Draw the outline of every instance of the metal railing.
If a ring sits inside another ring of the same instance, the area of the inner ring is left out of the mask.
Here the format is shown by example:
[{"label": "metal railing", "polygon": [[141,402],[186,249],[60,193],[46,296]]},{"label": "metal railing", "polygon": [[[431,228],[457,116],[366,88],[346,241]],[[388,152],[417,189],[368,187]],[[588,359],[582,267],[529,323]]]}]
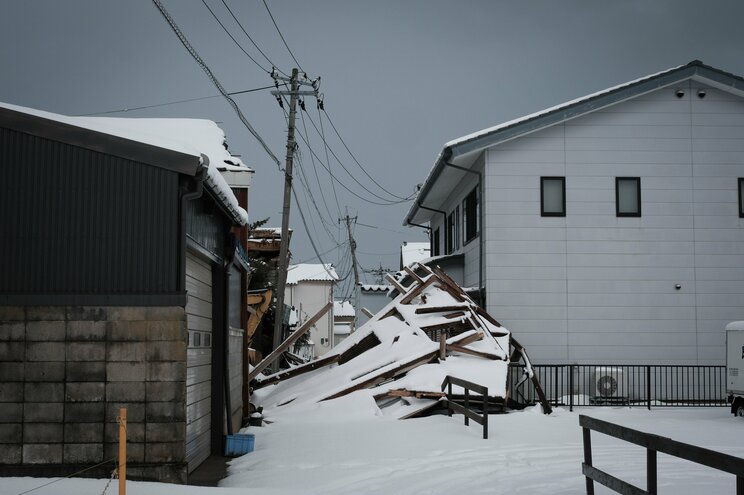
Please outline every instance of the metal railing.
[{"label": "metal railing", "polygon": [[[567,406],[572,410],[574,406],[630,405],[648,407],[673,407],[727,406],[725,386],[726,366],[704,365],[596,365],[573,364],[569,365],[533,365],[533,369],[550,403],[557,406]],[[527,382],[517,389],[516,384],[521,375],[522,366],[513,364],[509,382],[509,397],[519,404],[528,405],[537,403],[536,393],[531,383]]]},{"label": "metal railing", "polygon": [[[622,495],[657,495],[657,452],[663,453],[713,468],[736,476],[736,495],[744,495],[744,459],[693,445],[680,442],[669,438],[643,432],[580,414],[579,422],[583,432],[584,461],[582,465],[582,473],[586,478],[586,495],[594,495],[594,485],[595,481]],[[646,448],[647,454],[647,486],[645,490],[613,476],[595,467],[592,460],[591,431],[602,433]]]},{"label": "metal railing", "polygon": [[[472,419],[483,426],[483,438],[488,439],[488,388],[468,381],[447,375],[441,386],[442,391],[447,390],[446,400],[448,411],[448,416],[452,416],[453,411],[464,415],[464,424],[469,426],[469,419]],[[470,390],[481,395],[482,409],[482,414],[479,414],[470,408]],[[454,401],[452,390],[453,385],[464,388],[464,406]]]}]

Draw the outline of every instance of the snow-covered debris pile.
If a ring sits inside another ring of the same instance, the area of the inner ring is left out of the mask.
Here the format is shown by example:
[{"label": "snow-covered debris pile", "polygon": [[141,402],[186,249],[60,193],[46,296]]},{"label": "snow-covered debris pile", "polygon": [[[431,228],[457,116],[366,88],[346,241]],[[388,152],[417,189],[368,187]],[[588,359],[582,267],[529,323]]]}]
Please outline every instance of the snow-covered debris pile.
[{"label": "snow-covered debris pile", "polygon": [[[403,418],[415,415],[436,404],[443,395],[442,384],[447,375],[488,387],[489,403],[505,405],[508,399],[507,384],[510,361],[523,359],[527,373],[524,378],[532,378],[531,367],[522,347],[512,339],[511,333],[483,310],[454,282],[441,270],[414,264],[396,277],[387,277],[394,288],[390,294],[393,300],[340,344],[317,360],[267,376],[261,375],[254,381],[253,403],[262,406],[266,417],[299,407],[305,407],[359,392],[373,397],[383,414]],[[462,389],[454,388],[453,394],[463,394]]]}]

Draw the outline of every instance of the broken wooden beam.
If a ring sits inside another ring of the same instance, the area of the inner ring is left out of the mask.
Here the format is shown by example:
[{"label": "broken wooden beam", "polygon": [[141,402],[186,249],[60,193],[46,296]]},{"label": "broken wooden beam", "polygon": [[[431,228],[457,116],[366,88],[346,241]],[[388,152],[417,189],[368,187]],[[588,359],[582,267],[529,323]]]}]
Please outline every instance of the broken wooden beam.
[{"label": "broken wooden beam", "polygon": [[333,302],[328,302],[323,308],[294,332],[281,344],[252,370],[246,377],[246,382],[250,382],[254,379],[266,368],[270,365],[301,336],[305,333],[329,310],[333,307]]},{"label": "broken wooden beam", "polygon": [[446,348],[448,351],[471,355],[491,360],[506,360],[501,356],[486,352],[470,349],[459,345],[453,344],[447,344]]},{"label": "broken wooden beam", "polygon": [[361,310],[363,314],[369,318],[373,318],[374,316],[375,315],[371,313],[371,311],[364,307],[362,307]]},{"label": "broken wooden beam", "polygon": [[278,382],[287,379],[336,363],[339,359],[340,355],[336,354],[336,355],[320,358],[288,370],[282,371],[269,376],[264,379],[255,382],[253,389],[258,389]]},{"label": "broken wooden beam", "polygon": [[406,267],[405,265],[404,270],[414,281],[419,283],[420,284],[421,284],[425,281],[411,269],[407,266]]},{"label": "broken wooden beam", "polygon": [[415,309],[415,314],[428,314],[452,311],[464,310],[469,308],[469,306],[465,304],[461,304],[459,305],[436,306],[420,307]]},{"label": "broken wooden beam", "polygon": [[456,345],[464,346],[469,344],[483,339],[483,334],[477,331],[469,335],[465,335],[460,338],[454,338],[448,343]]},{"label": "broken wooden beam", "polygon": [[436,277],[431,276],[420,284],[414,289],[407,293],[400,301],[401,304],[409,304],[427,288],[436,281]]},{"label": "broken wooden beam", "polygon": [[393,276],[388,273],[385,276],[386,279],[399,293],[404,294],[407,292],[407,289],[400,284]]},{"label": "broken wooden beam", "polygon": [[382,382],[396,377],[403,374],[420,365],[428,362],[437,357],[439,350],[432,351],[414,358],[409,361],[403,363],[398,367],[372,375],[367,378],[344,389],[320,400],[319,402],[334,399],[362,389],[369,388]]},{"label": "broken wooden beam", "polygon": [[403,389],[395,389],[379,394],[375,395],[374,398],[376,400],[382,399],[388,397],[405,397],[426,398],[434,398],[438,399],[447,395],[443,392],[419,391]]}]

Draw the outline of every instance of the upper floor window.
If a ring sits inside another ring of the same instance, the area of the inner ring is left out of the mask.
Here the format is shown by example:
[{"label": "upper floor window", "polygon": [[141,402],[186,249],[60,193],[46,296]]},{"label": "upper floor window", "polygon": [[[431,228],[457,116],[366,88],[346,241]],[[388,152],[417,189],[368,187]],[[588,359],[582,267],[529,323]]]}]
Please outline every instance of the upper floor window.
[{"label": "upper floor window", "polygon": [[446,224],[445,241],[445,254],[450,254],[459,248],[460,222],[460,210],[459,205],[447,216]]},{"label": "upper floor window", "polygon": [[541,177],[541,216],[553,216],[562,217],[566,216],[565,183],[565,177]]},{"label": "upper floor window", "polygon": [[440,228],[436,228],[432,233],[431,244],[431,256],[440,256]]},{"label": "upper floor window", "polygon": [[641,217],[641,183],[639,177],[616,177],[616,215],[619,217]]},{"label": "upper floor window", "polygon": [[463,225],[464,243],[467,243],[473,239],[478,235],[479,206],[478,189],[474,188],[465,198],[462,203],[463,215]]},{"label": "upper floor window", "polygon": [[738,188],[739,208],[739,217],[744,219],[744,178],[738,178]]}]

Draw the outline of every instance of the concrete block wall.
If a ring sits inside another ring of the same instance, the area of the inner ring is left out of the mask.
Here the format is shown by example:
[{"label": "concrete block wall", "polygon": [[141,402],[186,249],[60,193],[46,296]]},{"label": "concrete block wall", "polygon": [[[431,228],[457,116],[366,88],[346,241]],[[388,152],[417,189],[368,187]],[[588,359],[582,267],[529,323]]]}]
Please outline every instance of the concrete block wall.
[{"label": "concrete block wall", "polygon": [[65,466],[79,468],[115,458],[118,452],[118,419],[120,407],[127,407],[128,460],[130,477],[180,482],[186,480],[185,443],[186,317],[182,307],[9,307],[0,307],[0,472],[39,474],[64,471]]}]

